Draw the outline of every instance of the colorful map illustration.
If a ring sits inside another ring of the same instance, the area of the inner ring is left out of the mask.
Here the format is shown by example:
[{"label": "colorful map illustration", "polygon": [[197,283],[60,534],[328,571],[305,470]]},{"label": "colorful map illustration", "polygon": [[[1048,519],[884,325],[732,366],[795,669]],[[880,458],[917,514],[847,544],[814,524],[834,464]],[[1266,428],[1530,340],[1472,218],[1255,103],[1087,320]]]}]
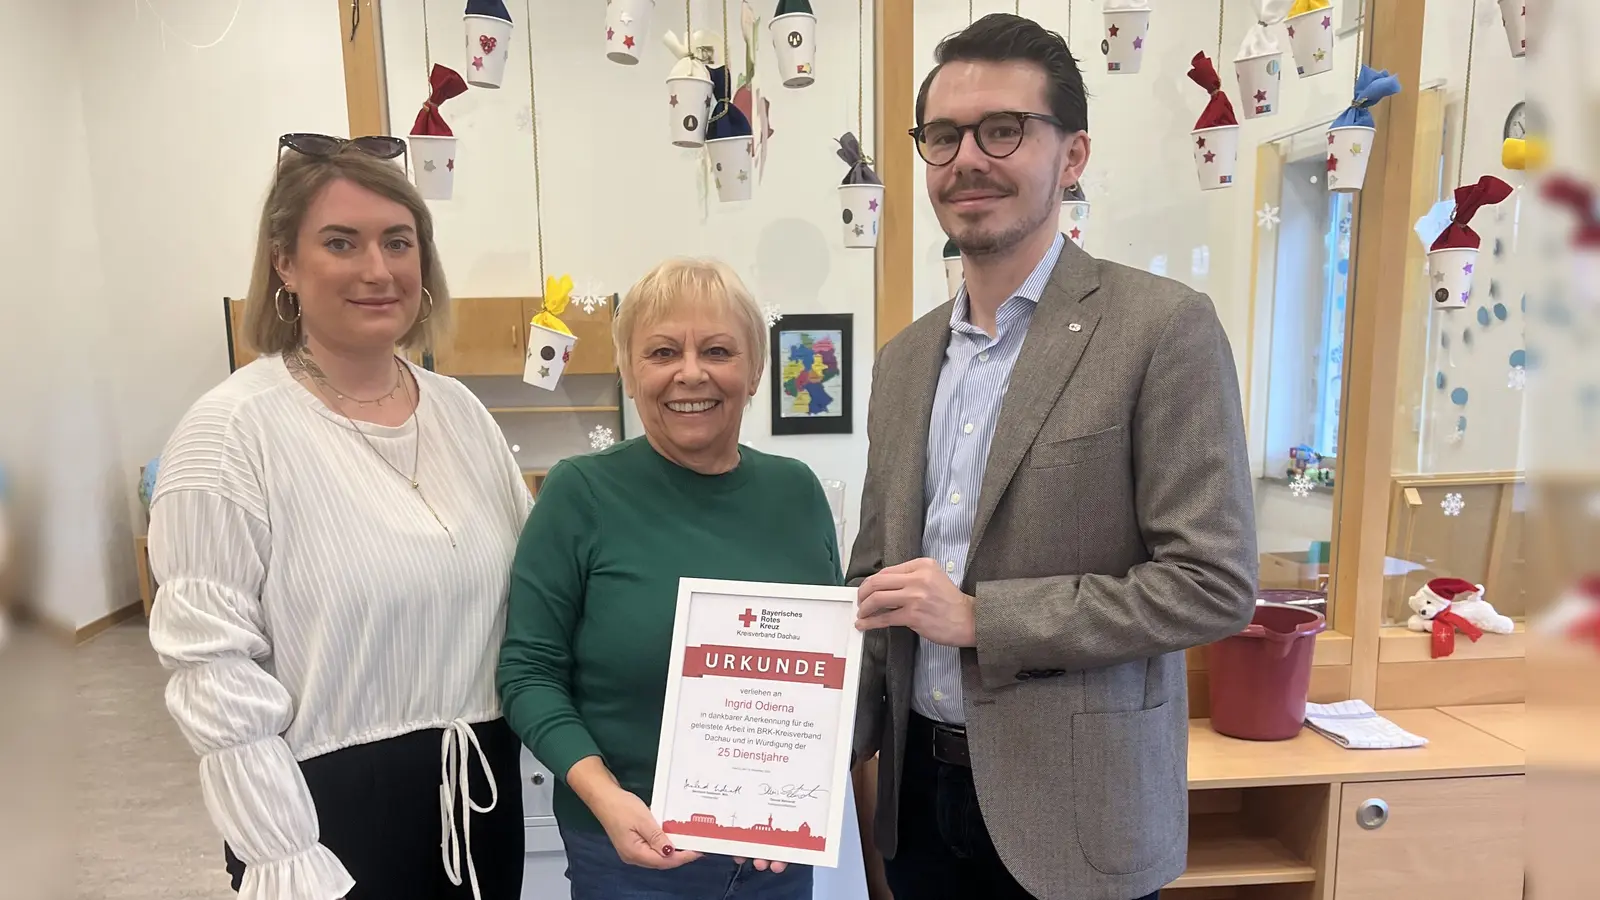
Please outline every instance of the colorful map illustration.
[{"label": "colorful map illustration", "polygon": [[839,399],[841,370],[837,350],[842,340],[842,333],[837,330],[823,331],[783,331],[779,333],[781,356],[783,361],[782,390],[789,402],[782,405],[782,415],[786,418],[797,417],[842,416]]}]

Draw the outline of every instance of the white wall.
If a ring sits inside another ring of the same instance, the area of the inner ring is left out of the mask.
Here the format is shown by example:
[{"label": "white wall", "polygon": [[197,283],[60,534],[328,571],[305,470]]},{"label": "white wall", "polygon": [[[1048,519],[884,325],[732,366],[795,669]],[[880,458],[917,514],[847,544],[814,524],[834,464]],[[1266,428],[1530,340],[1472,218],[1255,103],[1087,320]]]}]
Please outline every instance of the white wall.
[{"label": "white wall", "polygon": [[[453,200],[432,203],[442,255],[455,297],[542,295],[537,263],[532,135],[525,123],[529,102],[526,39],[534,35],[546,272],[620,293],[666,256],[718,256],[739,271],[761,303],[789,313],[851,313],[854,317],[854,431],[848,435],[772,437],[769,399],[765,383],[746,413],[741,440],[758,449],[802,459],[823,479],[842,479],[848,485],[846,551],[853,540],[867,445],[865,425],[874,348],[874,253],[843,248],[836,190],[847,169],[835,154],[835,137],[857,128],[857,4],[848,0],[812,0],[819,22],[816,84],[801,90],[785,89],[772,78],[777,61],[765,28],[772,3],[752,4],[762,19],[757,70],[771,104],[774,130],[764,176],[750,202],[720,203],[712,186],[701,184],[700,154],[668,143],[665,77],[674,61],[660,39],[665,31],[684,32],[683,7],[662,3],[653,14],[640,63],[630,68],[608,61],[603,54],[604,4],[534,5],[531,28],[519,2],[508,6],[517,22],[505,82],[499,90],[474,88],[442,105],[442,114],[460,140]],[[422,9],[389,4],[384,7],[384,52],[389,84],[391,131],[406,134],[426,94]],[[460,3],[429,0],[427,47],[434,62],[464,71]],[[736,75],[744,63],[738,3],[729,2],[730,52]],[[721,4],[695,0],[694,27],[721,31]],[[864,123],[871,129],[871,59],[867,59]],[[869,7],[864,36],[868,53],[873,45]],[[631,411],[626,432],[642,433]]]}]

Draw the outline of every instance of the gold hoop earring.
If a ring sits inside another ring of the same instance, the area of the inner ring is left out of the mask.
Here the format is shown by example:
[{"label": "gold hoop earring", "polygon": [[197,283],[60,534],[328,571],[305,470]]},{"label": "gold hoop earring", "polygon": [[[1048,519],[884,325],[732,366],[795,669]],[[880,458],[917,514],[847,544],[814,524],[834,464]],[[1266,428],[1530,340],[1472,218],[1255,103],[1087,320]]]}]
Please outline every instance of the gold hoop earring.
[{"label": "gold hoop earring", "polygon": [[298,298],[293,292],[289,292],[289,297],[294,309],[294,314],[292,319],[285,316],[282,302],[286,287],[281,285],[274,294],[274,302],[275,312],[279,320],[285,324],[293,325],[299,322],[301,315]]},{"label": "gold hoop earring", "polygon": [[427,309],[421,318],[417,320],[416,325],[424,324],[431,316],[433,310],[434,302],[431,294],[426,287],[422,287],[422,293],[427,302]]}]

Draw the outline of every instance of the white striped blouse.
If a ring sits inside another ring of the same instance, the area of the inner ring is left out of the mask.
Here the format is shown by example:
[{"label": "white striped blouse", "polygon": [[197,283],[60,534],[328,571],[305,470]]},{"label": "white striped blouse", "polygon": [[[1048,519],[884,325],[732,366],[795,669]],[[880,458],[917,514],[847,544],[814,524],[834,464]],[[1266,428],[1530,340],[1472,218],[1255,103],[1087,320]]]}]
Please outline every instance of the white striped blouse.
[{"label": "white striped blouse", "polygon": [[[532,500],[499,427],[476,397],[455,380],[412,367],[421,394],[416,414],[402,426],[353,425],[293,379],[278,356],[265,356],[239,370],[193,405],[164,449],[152,502],[149,549],[158,590],[150,625],[151,643],[171,673],[167,707],[198,755],[204,802],[223,837],[247,868],[240,895],[245,900],[335,900],[355,883],[338,859],[319,842],[318,819],[297,761],[410,732],[490,720],[499,716],[495,677],[512,557]],[[410,484],[414,453],[422,500]]]}]

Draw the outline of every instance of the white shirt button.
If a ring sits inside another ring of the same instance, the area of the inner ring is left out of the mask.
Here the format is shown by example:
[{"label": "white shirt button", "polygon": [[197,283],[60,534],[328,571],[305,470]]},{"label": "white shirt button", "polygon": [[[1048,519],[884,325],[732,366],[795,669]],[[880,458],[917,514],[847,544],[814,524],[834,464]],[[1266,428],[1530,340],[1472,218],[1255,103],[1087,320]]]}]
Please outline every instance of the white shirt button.
[{"label": "white shirt button", "polygon": [[933,690],[932,696],[935,701],[942,701],[945,697],[942,691],[938,690]]},{"label": "white shirt button", "polygon": [[950,502],[953,504],[959,504],[960,500],[960,496],[959,492],[953,492],[950,496]]},{"label": "white shirt button", "polygon": [[978,357],[979,361],[984,362],[988,360],[988,352],[979,352]]},{"label": "white shirt button", "polygon": [[966,434],[971,434],[974,429],[974,425],[971,423],[966,423],[963,428],[963,432]]},{"label": "white shirt button", "polygon": [[954,560],[948,560],[945,566],[947,573],[954,571],[955,565]]}]

